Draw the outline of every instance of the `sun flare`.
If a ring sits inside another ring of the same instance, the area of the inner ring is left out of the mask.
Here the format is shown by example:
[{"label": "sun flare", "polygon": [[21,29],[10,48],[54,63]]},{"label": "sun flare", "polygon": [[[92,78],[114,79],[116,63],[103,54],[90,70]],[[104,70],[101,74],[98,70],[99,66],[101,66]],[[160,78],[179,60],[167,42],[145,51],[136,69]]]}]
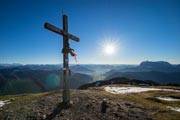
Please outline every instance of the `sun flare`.
[{"label": "sun flare", "polygon": [[118,41],[110,39],[103,41],[102,46],[101,44],[102,48],[102,51],[104,55],[113,55],[118,51],[118,47],[119,45]]},{"label": "sun flare", "polygon": [[104,46],[104,51],[107,55],[111,55],[114,54],[115,50],[115,46],[111,44],[108,44]]}]

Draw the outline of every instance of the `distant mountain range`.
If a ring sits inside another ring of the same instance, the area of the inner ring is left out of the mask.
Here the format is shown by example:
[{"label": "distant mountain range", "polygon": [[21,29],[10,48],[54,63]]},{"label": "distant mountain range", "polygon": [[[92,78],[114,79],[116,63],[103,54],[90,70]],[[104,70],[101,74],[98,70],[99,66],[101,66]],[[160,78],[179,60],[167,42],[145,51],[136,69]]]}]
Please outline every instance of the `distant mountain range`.
[{"label": "distant mountain range", "polygon": [[[2,69],[0,69],[0,94],[17,94],[24,93],[43,92],[58,89],[62,89],[63,87],[63,74],[62,70],[33,70],[31,69],[27,66],[18,66],[14,67],[10,67]],[[73,73],[72,71],[71,75],[72,74],[69,80],[70,86],[68,86],[72,89],[73,88],[77,88],[82,85],[93,81],[93,78],[90,76],[85,74],[79,73]]]},{"label": "distant mountain range", "polygon": [[143,62],[136,68],[140,70],[140,69],[149,71],[153,71],[166,72],[180,72],[180,65],[173,65],[167,62],[162,61],[154,62],[148,61],[144,61],[146,62]]},{"label": "distant mountain range", "polygon": [[115,72],[111,74],[106,77],[106,80],[108,80],[112,78],[119,77],[124,77],[132,79],[145,80],[152,80],[159,83],[164,84],[170,84],[168,83],[176,84],[180,84],[180,72],[174,72],[170,73],[164,72],[151,71],[149,72]]},{"label": "distant mountain range", "polygon": [[113,69],[106,73],[106,74],[110,74],[114,72],[148,72],[152,71],[165,72],[180,72],[180,67],[179,63],[178,65],[173,65],[167,62],[161,61],[154,62],[150,61],[143,61],[145,62],[141,62],[140,65],[135,66],[131,66],[123,68],[121,68]]},{"label": "distant mountain range", "polygon": [[145,61],[145,62],[140,63],[140,65],[135,67],[126,68],[122,69],[114,69],[109,71],[104,74],[106,76],[106,80],[117,77],[126,77],[131,79],[148,80],[152,80],[158,82],[162,84],[166,84],[170,83],[175,84],[180,84],[180,65],[173,65],[167,62],[162,61],[154,62],[149,61]]},{"label": "distant mountain range", "polygon": [[[130,67],[134,67],[138,65],[135,65],[110,65],[102,64],[104,65],[98,64],[81,64],[79,65],[70,65],[70,68],[73,72],[78,73],[82,73],[80,72],[84,73],[87,72],[85,73],[90,73],[98,71],[104,71],[102,72],[108,71],[112,69],[118,69],[118,68],[122,69]],[[29,64],[25,65],[19,64],[15,63],[17,64],[0,64],[0,69],[4,69],[18,67],[26,67],[32,70],[58,70],[62,69],[62,64],[41,64],[43,65],[39,64]]]},{"label": "distant mountain range", "polygon": [[[78,88],[84,84],[90,83],[94,81],[99,81],[99,80],[103,81],[110,80],[115,78],[119,78],[126,77],[127,79],[134,80],[134,79],[144,81],[144,80],[149,81],[147,80],[153,81],[160,84],[180,84],[180,65],[173,65],[167,62],[162,61],[154,62],[149,61],[145,61],[137,65],[92,65],[88,64],[84,65],[70,65],[71,73],[70,82],[70,89],[74,89]],[[10,64],[0,64],[0,94],[15,94],[19,93],[38,92],[51,91],[49,90],[61,89],[63,84],[62,65],[32,65]]]},{"label": "distant mountain range", "polygon": [[93,69],[89,69],[88,67],[80,65],[73,65],[75,66],[70,66],[71,71],[76,73],[80,73],[87,74],[95,72]]}]

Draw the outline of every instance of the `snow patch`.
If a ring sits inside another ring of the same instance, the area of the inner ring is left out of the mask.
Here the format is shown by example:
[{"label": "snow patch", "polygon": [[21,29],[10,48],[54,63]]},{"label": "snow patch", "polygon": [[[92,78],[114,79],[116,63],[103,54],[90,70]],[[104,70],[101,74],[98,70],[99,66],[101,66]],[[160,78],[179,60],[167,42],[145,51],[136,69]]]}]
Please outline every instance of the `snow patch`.
[{"label": "snow patch", "polygon": [[180,101],[180,99],[178,99],[170,97],[156,97],[157,99],[167,101]]},{"label": "snow patch", "polygon": [[162,89],[152,88],[138,87],[112,87],[108,86],[104,88],[105,90],[105,91],[115,94],[123,94],[132,93],[136,93],[150,91],[163,91],[176,92],[180,92],[180,90],[166,89]]},{"label": "snow patch", "polygon": [[178,107],[167,106],[168,109],[175,111],[180,112],[180,108]]},{"label": "snow patch", "polygon": [[6,100],[4,101],[0,101],[0,107],[2,107],[7,104],[11,103],[10,100]]}]

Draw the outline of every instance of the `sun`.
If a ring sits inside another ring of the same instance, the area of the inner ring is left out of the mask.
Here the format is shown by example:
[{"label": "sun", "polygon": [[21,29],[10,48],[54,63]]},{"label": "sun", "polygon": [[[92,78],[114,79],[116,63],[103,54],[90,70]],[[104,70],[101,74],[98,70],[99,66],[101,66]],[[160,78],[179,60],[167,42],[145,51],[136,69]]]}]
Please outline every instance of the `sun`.
[{"label": "sun", "polygon": [[112,55],[116,54],[117,50],[118,52],[119,42],[116,40],[111,39],[107,39],[103,41],[101,45],[102,47],[102,51],[104,55]]},{"label": "sun", "polygon": [[108,55],[113,55],[115,52],[115,46],[112,44],[106,44],[104,47],[104,53]]}]

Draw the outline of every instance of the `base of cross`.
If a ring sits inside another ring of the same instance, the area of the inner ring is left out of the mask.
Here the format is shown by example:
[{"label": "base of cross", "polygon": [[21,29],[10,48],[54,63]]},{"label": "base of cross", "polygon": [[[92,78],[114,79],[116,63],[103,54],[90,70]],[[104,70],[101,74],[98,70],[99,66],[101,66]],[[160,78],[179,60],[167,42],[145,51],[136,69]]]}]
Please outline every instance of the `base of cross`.
[{"label": "base of cross", "polygon": [[63,103],[64,105],[68,105],[70,102],[70,90],[63,90]]},{"label": "base of cross", "polygon": [[68,108],[72,107],[73,103],[73,101],[65,101],[67,102],[63,101],[64,102],[60,103],[62,108],[64,109],[68,109]]}]

